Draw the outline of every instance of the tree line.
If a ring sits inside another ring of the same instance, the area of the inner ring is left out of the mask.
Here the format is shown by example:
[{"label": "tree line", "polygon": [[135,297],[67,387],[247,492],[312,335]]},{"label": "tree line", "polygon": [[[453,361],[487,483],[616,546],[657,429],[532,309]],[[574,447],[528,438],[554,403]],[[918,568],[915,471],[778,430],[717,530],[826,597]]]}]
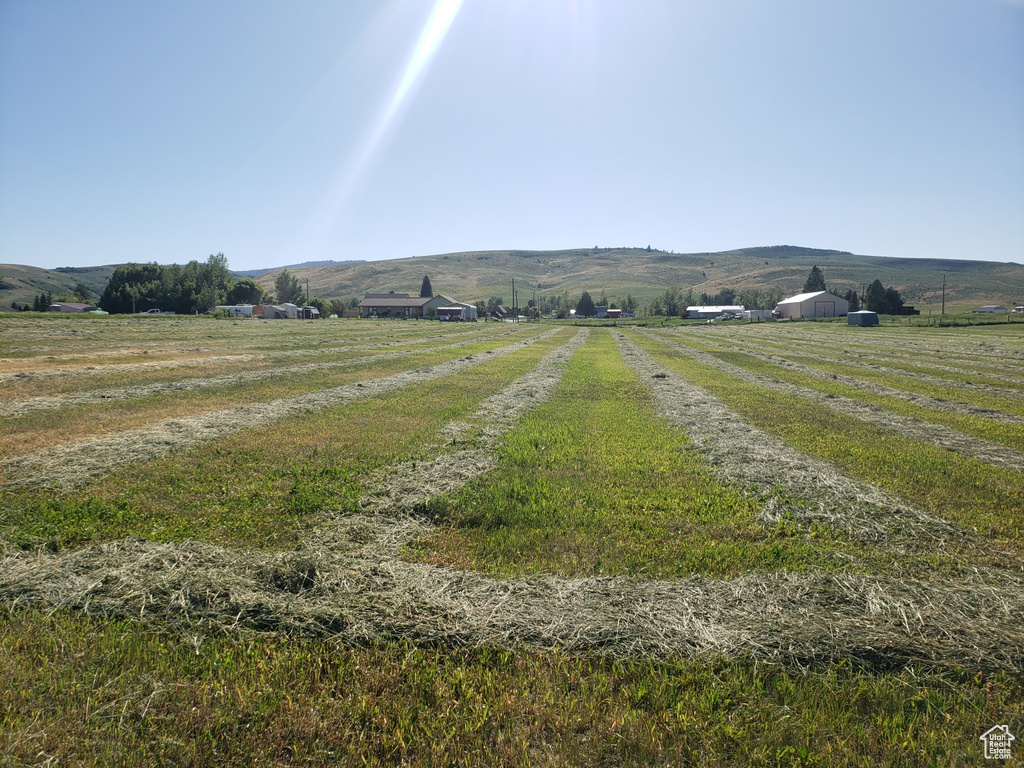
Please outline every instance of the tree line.
[{"label": "tree line", "polygon": [[177,265],[164,266],[154,263],[130,263],[117,266],[100,299],[99,306],[112,314],[137,313],[155,309],[182,314],[204,313],[219,305],[282,303],[308,304],[316,307],[324,316],[333,309],[332,304],[313,296],[307,296],[297,277],[285,269],[275,277],[275,294],[270,294],[252,278],[235,279],[228,269],[228,262],[223,253],[209,256],[205,262],[194,260],[183,266]]}]

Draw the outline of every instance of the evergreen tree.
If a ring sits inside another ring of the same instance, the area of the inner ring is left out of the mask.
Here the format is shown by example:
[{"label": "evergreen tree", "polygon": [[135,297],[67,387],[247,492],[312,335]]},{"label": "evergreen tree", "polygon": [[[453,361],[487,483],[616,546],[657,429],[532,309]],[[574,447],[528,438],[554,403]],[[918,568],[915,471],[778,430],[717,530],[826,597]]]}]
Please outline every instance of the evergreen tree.
[{"label": "evergreen tree", "polygon": [[886,302],[888,307],[887,311],[891,314],[900,314],[904,306],[904,301],[899,291],[892,287],[886,287],[885,292]]},{"label": "evergreen tree", "polygon": [[302,290],[297,277],[293,275],[285,268],[275,279],[275,288],[277,295],[277,302],[281,304],[286,303],[296,303],[302,296]]},{"label": "evergreen tree", "polygon": [[423,298],[428,298],[433,296],[432,288],[431,283],[429,277],[425,275],[422,282],[419,296]]},{"label": "evergreen tree", "polygon": [[879,279],[875,279],[868,287],[864,298],[865,306],[868,310],[881,314],[889,314],[888,300],[886,295],[886,291]]},{"label": "evergreen tree", "polygon": [[848,289],[843,297],[849,303],[848,312],[855,312],[860,310],[860,301],[856,291],[852,289]]},{"label": "evergreen tree", "polygon": [[827,290],[822,271],[815,264],[812,268],[804,285],[803,292],[808,293]]},{"label": "evergreen tree", "polygon": [[587,291],[583,291],[580,299],[576,306],[576,313],[578,317],[589,317],[596,314],[596,309],[593,300]]}]

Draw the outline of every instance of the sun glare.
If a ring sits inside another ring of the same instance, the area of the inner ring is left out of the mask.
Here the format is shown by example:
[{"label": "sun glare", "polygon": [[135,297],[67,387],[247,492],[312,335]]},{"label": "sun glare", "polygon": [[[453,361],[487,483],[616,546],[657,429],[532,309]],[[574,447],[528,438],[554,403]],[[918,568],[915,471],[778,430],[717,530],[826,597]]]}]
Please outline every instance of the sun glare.
[{"label": "sun glare", "polygon": [[437,0],[395,87],[359,148],[341,169],[319,217],[309,246],[315,251],[340,216],[366,170],[378,152],[385,138],[396,122],[414,87],[421,77],[442,44],[464,0]]}]

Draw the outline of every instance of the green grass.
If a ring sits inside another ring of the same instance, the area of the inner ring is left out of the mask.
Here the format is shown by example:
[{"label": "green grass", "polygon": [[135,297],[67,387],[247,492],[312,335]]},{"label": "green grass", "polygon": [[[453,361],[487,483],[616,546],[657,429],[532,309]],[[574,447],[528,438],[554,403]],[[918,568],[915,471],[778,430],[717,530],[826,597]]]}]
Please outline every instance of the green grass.
[{"label": "green grass", "polygon": [[432,500],[428,509],[445,526],[414,549],[410,556],[423,560],[514,575],[547,572],[575,575],[628,574],[664,578],[694,573],[732,575],[751,570],[802,569],[810,567],[844,567],[830,557],[839,542],[834,532],[817,527],[806,535],[785,522],[766,531],[756,519],[759,503],[715,479],[698,455],[686,449],[686,438],[657,418],[647,389],[625,366],[610,335],[600,331],[575,355],[552,399],[530,415],[500,448],[498,469],[457,493]]},{"label": "green grass", "polygon": [[357,649],[295,638],[198,636],[152,633],[132,624],[20,610],[0,618],[0,763],[91,765],[407,765],[639,765],[766,766],[961,765],[982,763],[979,735],[994,724],[1008,722],[1015,733],[1024,713],[1024,687],[1009,676],[956,671],[939,676],[911,668],[883,673],[852,670],[842,664],[808,673],[737,659],[613,661],[609,659],[489,648],[463,651],[385,643]]},{"label": "green grass", "polygon": [[842,383],[846,377],[830,380],[813,377],[758,358],[744,351],[728,351],[697,344],[688,344],[721,360],[755,373],[763,374],[779,381],[806,388],[829,395],[835,395],[871,404],[897,414],[944,426],[1019,450],[1024,450],[1024,426],[941,409],[923,406],[890,396],[874,394]]},{"label": "green grass", "polygon": [[894,431],[860,421],[812,401],[755,386],[696,361],[642,336],[635,340],[663,364],[715,395],[745,420],[768,433],[780,437],[792,447],[829,462],[842,471],[890,491],[922,509],[976,530],[1021,553],[1024,549],[1024,484],[1019,473],[1001,469],[903,436]]},{"label": "green grass", "polygon": [[214,387],[146,395],[129,402],[93,403],[54,410],[43,410],[3,419],[0,423],[0,438],[10,438],[0,450],[0,455],[27,452],[51,443],[130,428],[149,421],[191,415],[253,403],[263,403],[406,371],[418,367],[435,365],[503,346],[537,333],[539,328],[513,338],[483,339],[475,343],[452,349],[422,349],[408,356],[368,361],[351,367],[311,371],[278,376],[269,373],[264,378]]},{"label": "green grass", "polygon": [[0,521],[0,538],[19,546],[46,545],[59,548],[129,536],[165,541],[195,540],[276,549],[293,547],[301,531],[323,510],[354,509],[361,491],[363,475],[375,467],[420,455],[426,445],[436,444],[439,426],[472,413],[479,401],[530,369],[545,353],[566,340],[563,333],[508,356],[476,366],[471,375],[434,380],[393,393],[226,437],[165,458],[126,467],[80,493],[5,488]]}]

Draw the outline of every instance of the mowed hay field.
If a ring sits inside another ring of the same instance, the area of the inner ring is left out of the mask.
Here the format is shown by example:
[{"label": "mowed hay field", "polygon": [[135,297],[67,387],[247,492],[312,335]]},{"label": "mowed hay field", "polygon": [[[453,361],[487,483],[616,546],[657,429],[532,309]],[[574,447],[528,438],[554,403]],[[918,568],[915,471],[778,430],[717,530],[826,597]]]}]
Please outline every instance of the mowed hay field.
[{"label": "mowed hay field", "polygon": [[1020,326],[851,328],[833,323],[680,326],[668,328],[365,321],[272,322],[194,318],[25,318],[0,316],[0,764],[118,765],[970,765],[984,763],[981,735],[996,724],[1024,731],[1024,346]]}]

